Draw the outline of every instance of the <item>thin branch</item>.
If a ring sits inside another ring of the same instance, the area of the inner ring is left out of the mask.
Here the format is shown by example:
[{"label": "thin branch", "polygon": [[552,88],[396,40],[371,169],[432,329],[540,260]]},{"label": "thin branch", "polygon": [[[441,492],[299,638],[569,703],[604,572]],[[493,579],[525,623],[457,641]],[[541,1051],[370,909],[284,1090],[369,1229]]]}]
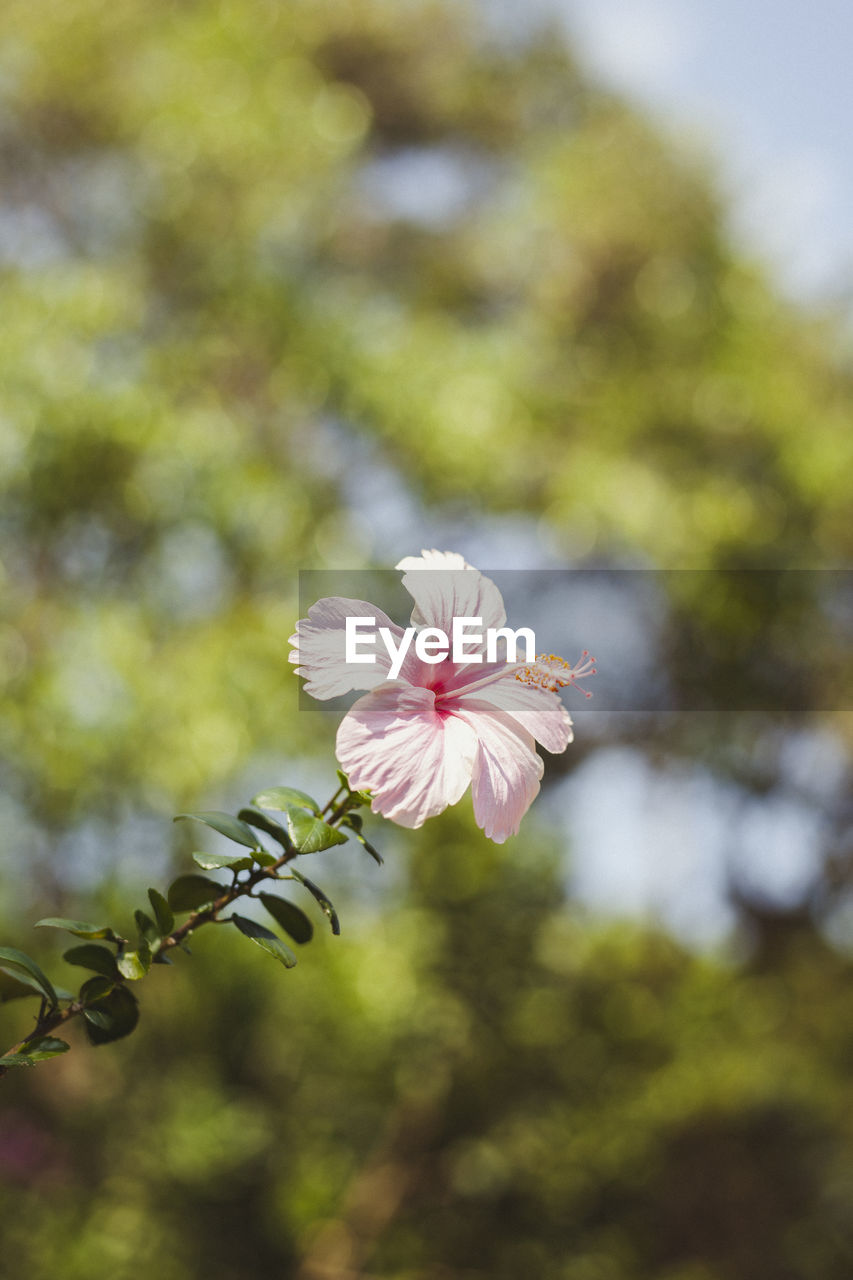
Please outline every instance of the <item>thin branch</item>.
[{"label": "thin branch", "polygon": [[[192,912],[183,924],[161,940],[155,954],[161,954],[183,945],[187,938],[205,924],[221,924],[229,922],[219,918],[219,914],[241,898],[257,896],[253,893],[256,886],[266,881],[279,879],[278,872],[301,853],[289,841],[284,852],[273,864],[257,868],[244,881],[233,880],[231,886],[207,907]],[[0,1055],[0,1077],[8,1073],[9,1068],[3,1066],[3,1059],[21,1053],[28,1046],[50,1034],[73,1019],[85,1013],[88,1006],[83,1001],[75,1000],[62,1009],[55,1007],[46,1012],[44,999],[33,1031]],[[349,806],[339,806],[326,820],[328,825],[335,825],[346,812]],[[344,788],[340,786],[323,809],[324,814],[331,808]]]}]

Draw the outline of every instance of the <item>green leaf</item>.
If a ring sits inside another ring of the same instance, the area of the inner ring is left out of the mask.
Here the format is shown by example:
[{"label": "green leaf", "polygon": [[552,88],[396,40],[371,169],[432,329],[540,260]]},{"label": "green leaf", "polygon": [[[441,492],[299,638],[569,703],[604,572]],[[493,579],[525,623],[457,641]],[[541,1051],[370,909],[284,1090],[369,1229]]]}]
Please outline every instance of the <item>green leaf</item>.
[{"label": "green leaf", "polygon": [[81,999],[90,1005],[95,1001],[94,1007],[87,1007],[84,1011],[85,1029],[90,1043],[97,1045],[114,1041],[128,1035],[137,1025],[139,1015],[137,1000],[126,986],[120,985],[104,989],[93,985],[103,983],[104,979],[96,977],[85,983],[80,993]]},{"label": "green leaf", "polygon": [[110,926],[97,925],[64,918],[45,918],[36,922],[35,927],[50,927],[65,930],[76,936],[86,939],[103,939],[117,943],[119,939]]},{"label": "green leaf", "polygon": [[341,783],[347,790],[350,796],[361,805],[369,805],[373,799],[368,791],[357,791],[352,789],[346,775],[342,770],[338,769],[336,772]]},{"label": "green leaf", "polygon": [[166,899],[157,889],[152,888],[148,890],[148,895],[160,935],[166,937],[171,934],[175,924],[174,915]]},{"label": "green leaf", "polygon": [[266,790],[253,797],[252,804],[264,809],[285,811],[290,806],[307,809],[319,816],[321,811],[319,805],[312,797],[297,789],[288,787],[274,787]]},{"label": "green leaf", "polygon": [[275,839],[287,851],[292,847],[287,833],[281,825],[273,819],[250,808],[244,808],[239,811],[238,817],[254,827]]},{"label": "green leaf", "polygon": [[149,945],[159,944],[160,938],[160,933],[154,921],[143,911],[137,908],[134,913],[135,922],[142,938],[144,938]]},{"label": "green leaf", "polygon": [[314,930],[311,921],[299,907],[287,900],[272,894],[262,892],[259,896],[260,900],[265,908],[276,921],[294,941],[300,944],[305,944],[312,939]]},{"label": "green leaf", "polygon": [[43,994],[35,981],[27,976],[22,972],[17,972],[14,977],[11,971],[7,972],[0,967],[0,1003],[26,997],[32,997]]},{"label": "green leaf", "polygon": [[383,865],[384,860],[378,852],[367,840],[362,834],[363,822],[362,816],[354,813],[350,813],[341,819],[343,825],[350,827],[365,850],[379,865]]},{"label": "green leaf", "polygon": [[10,966],[6,969],[0,961],[0,1000],[5,1001],[26,996],[35,996],[44,997],[44,991],[36,980],[31,977],[23,970]]},{"label": "green leaf", "polygon": [[150,967],[152,960],[150,947],[147,941],[143,936],[137,949],[121,952],[116,959],[117,968],[122,976],[129,980],[138,980],[144,977]]},{"label": "green leaf", "polygon": [[194,861],[205,870],[218,869],[227,869],[233,871],[239,871],[252,868],[254,864],[253,859],[248,856],[219,854],[210,854],[203,852],[196,852],[192,854]]},{"label": "green leaf", "polygon": [[232,815],[224,812],[216,811],[179,814],[173,820],[194,820],[204,824],[235,842],[252,849],[257,847],[258,841],[254,833],[248,825]]},{"label": "green leaf", "polygon": [[275,864],[278,859],[273,855],[266,851],[259,851],[261,850],[255,852],[254,859],[257,864],[262,867],[269,867]]},{"label": "green leaf", "polygon": [[47,1000],[51,1006],[56,1006],[58,1002],[58,995],[52,983],[32,958],[16,948],[0,947],[0,967],[3,971],[19,981],[26,982],[28,977],[35,984],[38,990]]},{"label": "green leaf", "polygon": [[234,914],[230,918],[241,932],[259,946],[277,959],[288,968],[292,968],[297,962],[295,956],[285,944],[271,931],[249,918]]},{"label": "green leaf", "polygon": [[320,851],[335,845],[347,842],[347,837],[318,817],[307,814],[296,808],[289,808],[287,812],[287,819],[290,836],[297,850],[301,853],[311,853]]},{"label": "green leaf", "polygon": [[358,831],[355,836],[364,849],[373,859],[380,866],[384,864],[384,859],[371,843]]},{"label": "green leaf", "polygon": [[87,968],[114,981],[118,976],[118,970],[114,954],[105,947],[92,943],[86,943],[71,948],[63,954],[63,959],[70,964]]},{"label": "green leaf", "polygon": [[70,1050],[70,1046],[62,1040],[51,1036],[44,1036],[28,1041],[23,1048],[20,1056],[28,1058],[34,1062],[48,1059],[62,1054]]},{"label": "green leaf", "polygon": [[[84,1016],[85,1022],[102,1030],[108,1030],[112,1020],[108,1012],[97,1007],[93,1007],[84,1011]],[[89,1029],[87,1025],[86,1030],[88,1035]]]},{"label": "green leaf", "polygon": [[99,1006],[118,986],[120,982],[101,976],[89,979],[81,985],[78,999],[86,1006],[83,1011],[84,1018],[95,1025],[109,1027],[110,1019],[108,1012],[101,1012]]},{"label": "green leaf", "polygon": [[108,996],[115,988],[117,983],[102,976],[87,979],[81,986],[78,999],[87,1006]]},{"label": "green leaf", "polygon": [[224,886],[206,877],[191,874],[178,877],[168,888],[168,905],[176,913],[193,911],[214,901],[227,892]]},{"label": "green leaf", "polygon": [[325,893],[312,881],[291,868],[291,873],[312,895],[328,918],[334,935],[340,935],[340,922],[332,903]]}]

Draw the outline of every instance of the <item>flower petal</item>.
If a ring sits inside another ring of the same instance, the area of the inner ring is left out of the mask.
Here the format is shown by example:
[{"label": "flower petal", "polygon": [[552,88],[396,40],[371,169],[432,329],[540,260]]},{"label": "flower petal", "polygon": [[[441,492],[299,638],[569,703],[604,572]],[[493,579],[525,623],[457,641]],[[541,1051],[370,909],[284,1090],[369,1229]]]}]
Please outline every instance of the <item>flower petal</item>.
[{"label": "flower petal", "polygon": [[[345,623],[347,617],[374,617],[377,627],[389,627],[398,644],[404,631],[391,621],[384,612],[368,602],[340,597],[329,597],[320,600],[309,609],[308,618],[298,620],[296,633],[289,638],[293,647],[288,660],[297,664],[296,673],[306,678],[304,690],[323,701],[357,689],[370,689],[385,681],[390,667],[390,659],[386,647],[377,635],[374,663],[347,663],[345,655]],[[363,635],[358,649],[363,653],[371,653]]]},{"label": "flower petal", "polygon": [[422,551],[420,556],[406,556],[395,565],[395,569],[403,571],[425,569],[458,570],[469,570],[473,568],[460,553],[452,552],[441,552],[434,549]]},{"label": "flower petal", "polygon": [[540,789],[540,779],[544,770],[543,762],[533,749],[533,737],[506,712],[472,696],[455,704],[452,715],[464,719],[477,735],[478,749],[473,771],[472,788],[475,819],[486,835],[497,843],[518,832],[521,820]]},{"label": "flower petal", "polygon": [[493,582],[467,563],[459,553],[423,551],[421,557],[406,557],[395,567],[405,570],[403,584],[415,601],[410,623],[415,627],[432,626],[439,627],[451,638],[453,617],[477,617],[482,619],[483,628],[504,626],[506,616],[502,596]]},{"label": "flower petal", "polygon": [[[510,675],[478,690],[470,696],[470,700],[481,700],[501,709],[509,715],[551,753],[562,753],[573,739],[572,722],[571,717],[556,693],[522,683]],[[467,700],[463,693],[458,702],[463,705]]]},{"label": "flower petal", "polygon": [[336,743],[336,755],[353,789],[373,792],[372,810],[406,827],[418,827],[460,799],[471,779],[477,744],[474,730],[461,717],[440,715],[436,710],[433,691],[388,681],[357,701],[340,723]]}]

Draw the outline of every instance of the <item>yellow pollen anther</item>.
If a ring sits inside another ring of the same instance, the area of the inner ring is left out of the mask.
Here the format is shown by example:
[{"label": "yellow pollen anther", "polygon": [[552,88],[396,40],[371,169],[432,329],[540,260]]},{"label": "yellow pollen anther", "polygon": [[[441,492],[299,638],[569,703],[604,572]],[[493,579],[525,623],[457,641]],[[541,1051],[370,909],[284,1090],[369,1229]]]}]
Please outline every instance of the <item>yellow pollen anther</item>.
[{"label": "yellow pollen anther", "polygon": [[[587,676],[596,674],[595,659],[591,658],[588,651],[584,650],[579,661],[573,666],[557,655],[553,654],[538,654],[535,663],[521,668],[515,672],[515,678],[521,682],[531,686],[554,692],[558,689],[572,685],[580,688],[578,680]],[[593,695],[586,690],[581,689],[587,698]]]}]

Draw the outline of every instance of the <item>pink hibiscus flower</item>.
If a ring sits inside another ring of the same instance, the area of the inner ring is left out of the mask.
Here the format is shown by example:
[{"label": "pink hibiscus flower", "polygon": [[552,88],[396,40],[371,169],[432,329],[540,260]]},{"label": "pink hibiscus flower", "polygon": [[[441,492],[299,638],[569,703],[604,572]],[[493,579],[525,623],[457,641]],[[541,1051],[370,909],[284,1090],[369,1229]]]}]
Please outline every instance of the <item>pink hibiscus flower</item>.
[{"label": "pink hibiscus flower", "polygon": [[[563,752],[572,738],[572,722],[555,691],[595,672],[587,652],[574,667],[553,655],[540,655],[533,664],[483,661],[454,663],[449,656],[434,665],[421,661],[410,646],[396,679],[387,679],[392,658],[377,645],[374,663],[347,663],[345,653],[345,618],[374,617],[378,628],[388,627],[398,647],[404,634],[380,609],[364,601],[335,597],[319,600],[298,623],[289,658],[306,681],[305,690],[323,700],[357,689],[368,690],[343,717],[336,738],[336,755],[353,788],[372,792],[372,811],[411,829],[458,801],[471,784],[475,821],[498,844],[519,830],[521,820],[538,792],[544,764],[533,748],[536,740],[551,753]],[[436,627],[450,637],[454,618],[481,618],[483,628],[502,628],[507,621],[502,598],[495,584],[467,563],[460,554],[430,551],[404,559],[395,567],[404,571],[403,584],[414,599],[411,627]]]}]

